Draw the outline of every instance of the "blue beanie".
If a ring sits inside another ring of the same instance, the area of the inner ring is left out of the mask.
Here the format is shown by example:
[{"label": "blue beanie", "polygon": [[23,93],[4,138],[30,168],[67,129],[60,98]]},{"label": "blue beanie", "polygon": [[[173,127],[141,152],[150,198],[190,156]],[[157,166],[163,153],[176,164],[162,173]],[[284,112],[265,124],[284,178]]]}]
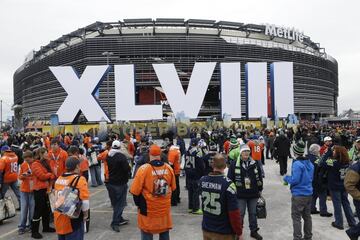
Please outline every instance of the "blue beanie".
[{"label": "blue beanie", "polygon": [[1,147],[1,152],[8,151],[10,151],[10,147],[7,145],[5,145]]}]

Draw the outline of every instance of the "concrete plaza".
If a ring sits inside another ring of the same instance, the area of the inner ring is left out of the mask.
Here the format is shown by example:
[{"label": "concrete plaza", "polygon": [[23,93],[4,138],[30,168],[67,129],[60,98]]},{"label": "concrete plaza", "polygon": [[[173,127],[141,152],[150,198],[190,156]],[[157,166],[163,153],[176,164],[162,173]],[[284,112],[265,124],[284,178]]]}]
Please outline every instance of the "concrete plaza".
[{"label": "concrete plaza", "polygon": [[[264,167],[266,175],[265,182],[265,186],[263,194],[267,201],[268,218],[264,220],[259,220],[260,234],[267,240],[292,240],[292,224],[290,210],[290,203],[291,195],[288,187],[283,185],[282,178],[279,174],[279,165],[269,159]],[[137,209],[133,202],[132,196],[129,193],[127,199],[128,205],[125,210],[124,217],[130,220],[129,224],[121,227],[121,232],[117,233],[113,232],[110,227],[112,212],[108,195],[105,186],[94,188],[90,188],[91,194],[91,221],[90,232],[85,235],[85,239],[89,240],[104,239],[123,239],[125,240],[140,239],[140,233],[137,227]],[[202,239],[201,224],[202,217],[192,215],[187,213],[187,192],[184,188],[185,179],[181,177],[181,205],[172,208],[174,228],[171,232],[171,239],[177,240],[188,239],[198,240]],[[313,215],[313,240],[344,240],[348,239],[344,231],[340,231],[330,226],[333,218],[324,218],[317,215]],[[19,236],[17,232],[17,226],[19,218],[19,211],[16,217],[6,221],[0,228],[0,239],[12,240],[25,239],[30,239],[30,233]],[[246,215],[244,227],[244,239],[250,239],[248,225]],[[56,234],[44,234],[44,239],[57,239]],[[332,202],[328,200],[327,204],[330,212],[333,212]],[[345,228],[348,227],[345,219]],[[291,165],[289,163],[289,173]]]}]

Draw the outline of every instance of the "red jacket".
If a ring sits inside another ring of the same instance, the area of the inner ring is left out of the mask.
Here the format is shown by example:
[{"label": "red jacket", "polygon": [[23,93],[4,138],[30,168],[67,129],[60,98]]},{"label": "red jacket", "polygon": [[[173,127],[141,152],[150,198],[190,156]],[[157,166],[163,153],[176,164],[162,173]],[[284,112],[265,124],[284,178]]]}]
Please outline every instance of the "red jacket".
[{"label": "red jacket", "polygon": [[324,155],[326,152],[328,148],[328,146],[324,144],[325,145],[321,146],[320,151],[320,156]]},{"label": "red jacket", "polygon": [[226,155],[229,154],[230,145],[230,141],[228,140],[224,142],[223,147],[224,150]]}]

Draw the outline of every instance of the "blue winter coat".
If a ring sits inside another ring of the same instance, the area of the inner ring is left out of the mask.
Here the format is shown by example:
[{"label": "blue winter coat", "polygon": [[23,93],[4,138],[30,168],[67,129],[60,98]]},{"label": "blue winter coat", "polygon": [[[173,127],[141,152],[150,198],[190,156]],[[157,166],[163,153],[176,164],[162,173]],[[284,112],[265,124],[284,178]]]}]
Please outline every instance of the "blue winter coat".
[{"label": "blue winter coat", "polygon": [[314,172],[314,167],[310,160],[303,158],[298,158],[293,161],[292,168],[292,172],[291,176],[286,176],[284,177],[284,181],[290,184],[291,191],[293,196],[311,196],[313,193],[313,188],[312,184]]}]

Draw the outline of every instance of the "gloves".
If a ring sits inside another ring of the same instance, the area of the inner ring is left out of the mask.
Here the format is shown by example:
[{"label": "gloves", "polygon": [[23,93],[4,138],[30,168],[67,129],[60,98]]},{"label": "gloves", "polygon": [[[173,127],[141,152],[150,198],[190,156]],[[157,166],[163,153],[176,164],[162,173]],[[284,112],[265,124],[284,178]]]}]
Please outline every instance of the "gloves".
[{"label": "gloves", "polygon": [[[290,176],[286,176],[283,178],[284,184],[285,185],[288,185],[289,181],[288,178],[290,178]],[[285,184],[285,183],[286,183],[287,184]]]},{"label": "gloves", "polygon": [[334,165],[334,160],[330,158],[326,160],[326,164],[329,166],[333,167]]}]

